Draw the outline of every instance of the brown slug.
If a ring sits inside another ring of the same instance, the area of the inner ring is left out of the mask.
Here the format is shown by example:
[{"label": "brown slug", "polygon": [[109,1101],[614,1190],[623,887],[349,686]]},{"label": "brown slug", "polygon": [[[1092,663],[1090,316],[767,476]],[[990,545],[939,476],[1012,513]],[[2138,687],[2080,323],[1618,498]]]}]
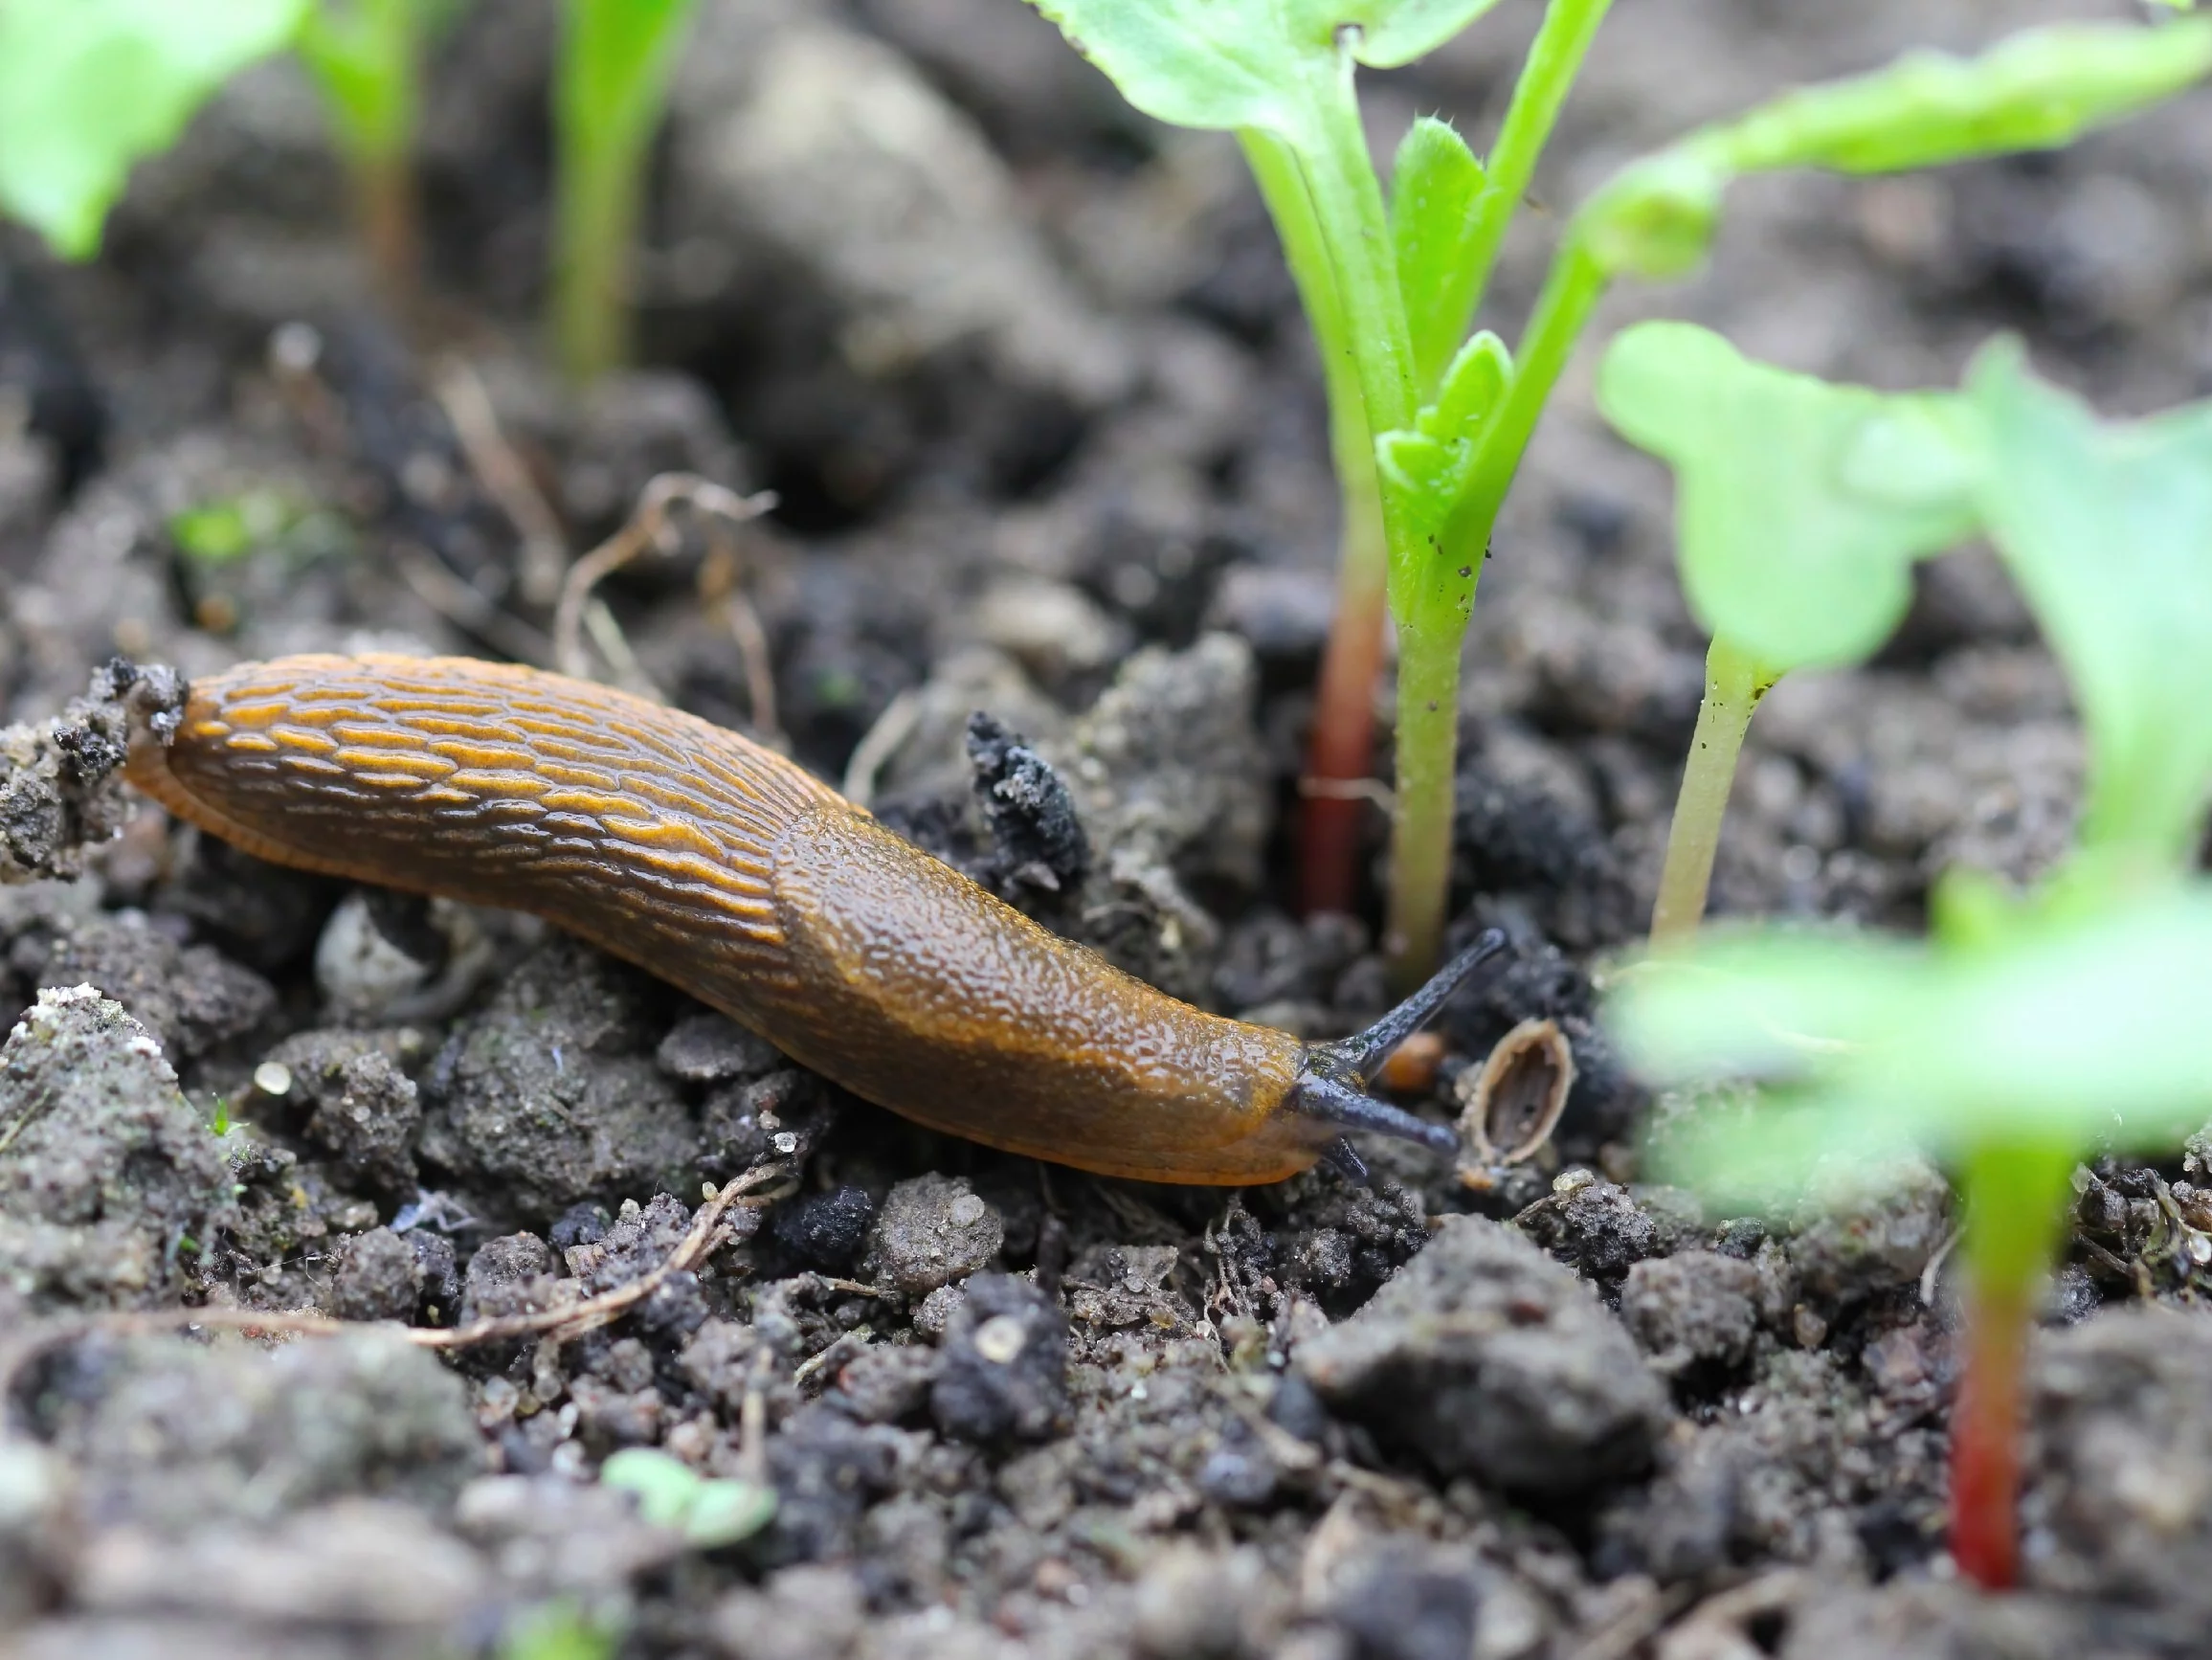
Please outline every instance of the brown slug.
[{"label": "brown slug", "polygon": [[1494,929],[1368,1033],[1310,1046],[1285,1033],[1206,1013],[1161,993],[1043,928],[902,838],[789,760],[705,721],[588,682],[472,660],[312,655],[247,664],[191,684],[181,713],[136,733],[125,775],[174,814],[268,861],[385,886],[532,912],[673,983],[857,1094],[922,1124],[1009,1151],[1116,1177],[1227,1185],[1281,1180],[1325,1155],[1352,1176],[1365,1173],[1341,1132],[1374,1131],[1453,1152],[1454,1133],[1364,1095],[1365,1080],[1505,938]]}]

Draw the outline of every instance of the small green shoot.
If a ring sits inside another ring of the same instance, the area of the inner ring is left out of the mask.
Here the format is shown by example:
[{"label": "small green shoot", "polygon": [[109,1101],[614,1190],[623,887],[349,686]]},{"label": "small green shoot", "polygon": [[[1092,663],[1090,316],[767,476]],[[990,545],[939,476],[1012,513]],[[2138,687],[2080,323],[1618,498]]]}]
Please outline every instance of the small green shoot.
[{"label": "small green shoot", "polygon": [[[1445,905],[1461,649],[1493,527],[1540,415],[1600,296],[1619,277],[1672,278],[1705,258],[1730,181],[1746,172],[1802,166],[1866,174],[2059,144],[2166,97],[2212,69],[2212,24],[2031,30],[1974,60],[1915,54],[1874,75],[1789,94],[1739,119],[1704,128],[1623,171],[1573,218],[1519,347],[1468,333],[1507,227],[1608,5],[1606,0],[1551,0],[1492,152],[1481,159],[1441,122],[1418,122],[1399,148],[1388,202],[1368,153],[1352,85],[1356,67],[1400,65],[1439,45],[1488,10],[1491,0],[1375,0],[1326,9],[1305,0],[1033,0],[1139,109],[1174,124],[1236,131],[1278,230],[1323,362],[1344,514],[1338,612],[1318,691],[1300,857],[1307,909],[1348,909],[1355,889],[1357,780],[1370,766],[1372,694],[1385,608],[1398,632],[1397,767],[1387,945],[1400,979],[1418,979],[1435,960]],[[1764,679],[1755,654],[1717,678],[1752,689]]]},{"label": "small green shoot", "polygon": [[743,1541],[766,1527],[775,1514],[778,1498],[773,1489],[745,1481],[704,1477],[666,1452],[633,1447],[611,1455],[600,1469],[601,1484],[635,1494],[644,1521],[680,1533],[687,1544],[700,1549],[712,1549]]},{"label": "small green shoot", "polygon": [[247,490],[234,496],[214,499],[173,512],[167,525],[173,542],[185,557],[206,565],[228,564],[282,536],[301,517],[300,508],[280,494],[267,490]]},{"label": "small green shoot", "polygon": [[82,259],[97,254],[106,214],[122,192],[134,164],[171,146],[202,102],[237,71],[284,46],[299,26],[303,0],[0,0],[0,208],[37,230],[63,258]]},{"label": "small green shoot", "polygon": [[231,1105],[228,1096],[218,1095],[214,1100],[209,1129],[217,1139],[227,1138],[234,1126],[230,1109]]},{"label": "small green shoot", "polygon": [[[1835,464],[1818,478],[1799,469],[1805,422],[1776,424],[1794,438],[1772,453],[1741,426],[1711,455],[1684,437],[1684,560],[1690,567],[1692,471],[1727,480],[1778,452],[1788,520],[1813,550],[1844,546],[1879,604],[1835,606],[1855,620],[1824,641],[1783,585],[1731,571],[1724,535],[1701,541],[1717,627],[1752,633],[1773,650],[1866,649],[1894,619],[1894,568],[1921,543],[1961,524],[1961,502],[1990,533],[2072,681],[2089,749],[2089,796],[2072,856],[2024,897],[1971,871],[1950,871],[1933,893],[1928,947],[1839,934],[1720,931],[1623,973],[1607,1016],[1634,1062],[1657,1083],[1754,1079],[1766,1097],[1750,1114],[1697,1114],[1654,1149],[1669,1173],[1727,1202],[1776,1203],[1822,1166],[1865,1173],[1909,1153],[1932,1155],[1960,1175],[1972,1317],[1952,1440],[1952,1554],[1964,1573],[1987,1587],[2009,1585],[2015,1573],[2019,1368],[2078,1158],[2100,1146],[2130,1152],[2169,1148],[2212,1110],[2212,886],[2191,875],[2212,788],[2212,577],[2203,533],[2212,521],[2212,402],[2143,421],[2110,425],[2027,374],[2017,348],[2003,342],[1981,354],[1957,398],[1878,398],[1835,387],[1805,393],[1808,408],[1859,406],[1879,423],[1827,448]],[[1911,510],[1882,537],[1834,537],[1838,482],[1863,533],[1864,460],[1888,456],[1873,471]],[[1755,525],[1754,489],[1737,477],[1726,528]],[[1649,381],[1638,383],[1632,427],[1650,438]],[[1673,361],[1721,365],[1707,343]],[[1666,359],[1632,345],[1630,370]]]},{"label": "small green shoot", "polygon": [[558,159],[552,330],[558,358],[572,379],[586,382],[620,366],[629,356],[630,263],[639,226],[646,163],[680,46],[697,0],[564,0],[553,101]]},{"label": "small green shoot", "polygon": [[2078,1159],[2095,1151],[2169,1149],[2212,1113],[2212,890],[2200,884],[2110,896],[2063,881],[2045,894],[2018,902],[1964,872],[1939,888],[1931,947],[1843,935],[1715,930],[1682,954],[1663,956],[1623,974],[1607,1019],[1640,1069],[1656,1083],[1689,1084],[1728,1076],[1757,1079],[1764,1098],[1747,1113],[1699,1114],[1654,1148],[1658,1169],[1732,1207],[1785,1208],[1822,1168],[1866,1179],[1902,1155],[1924,1154],[1961,1173],[1971,1301],[1966,1368],[1953,1420],[1952,1551],[1961,1569],[1988,1587],[2013,1578],[2019,1369]]},{"label": "small green shoot", "polygon": [[1787,670],[1859,662],[1880,648],[1902,619],[1911,598],[1910,565],[1974,535],[1978,526],[1976,492],[1981,461],[1977,422],[1951,393],[1887,395],[1751,363],[1718,335],[1688,324],[1642,324],[1616,337],[1601,365],[1598,394],[1603,414],[1625,437],[1669,461],[1678,476],[1677,536],[1683,584],[1692,614],[1710,635],[1706,691],[1674,817],[1651,931],[1654,945],[1677,944],[1693,932],[1703,913],[1723,815],[1747,726],[1758,701]]},{"label": "small green shoot", "polygon": [[1994,540],[2077,688],[2090,743],[2091,768],[2081,840],[2089,849],[2124,849],[2154,874],[2178,869],[2192,849],[2212,777],[2212,563],[2203,556],[2203,527],[2212,521],[2212,404],[2192,406],[2146,422],[2112,427],[2027,374],[2014,347],[1997,346],[1979,358],[1965,393],[1881,394],[1749,363],[1717,336],[1685,324],[1651,323],[1625,331],[1610,348],[1599,376],[1599,405],[1623,436],[1667,460],[1678,473],[1677,545],[1690,610],[1711,635],[1707,691],[1672,825],[1651,935],[1655,947],[1681,943],[1699,924],[1735,760],[1754,707],[1784,671],[1864,661],[1891,634],[1910,601],[1910,564],[1985,530]]},{"label": "small green shoot", "polygon": [[1169,0],[1035,0],[1136,107],[1167,123],[1237,133],[1282,239],[1324,366],[1343,513],[1338,613],[1323,669],[1307,767],[1310,788],[1302,829],[1302,886],[1307,909],[1351,909],[1356,892],[1360,781],[1372,768],[1372,707],[1386,612],[1396,618],[1400,642],[1400,722],[1389,946],[1401,977],[1419,978],[1435,956],[1442,924],[1457,711],[1458,653],[1482,560],[1482,546],[1440,550],[1376,457],[1377,439],[1394,432],[1457,455],[1463,435],[1418,418],[1436,400],[1471,325],[1499,245],[1610,0],[1552,0],[1486,164],[1441,122],[1419,123],[1399,150],[1389,202],[1368,151],[1352,80],[1356,68],[1400,66],[1433,50],[1490,9],[1495,0],[1360,0],[1349,6],[1226,0],[1196,7]]},{"label": "small green shoot", "polygon": [[501,1637],[498,1651],[501,1660],[613,1660],[619,1647],[619,1631],[610,1623],[590,1616],[565,1598],[525,1609],[509,1620]]},{"label": "small green shoot", "polygon": [[317,0],[303,19],[295,46],[321,89],[337,141],[352,170],[364,244],[387,294],[402,301],[412,293],[417,278],[419,231],[412,156],[421,103],[420,62],[425,41],[454,10],[458,0]]},{"label": "small green shoot", "polygon": [[2075,400],[2029,376],[2016,348],[1985,351],[1968,377],[1968,398],[1981,421],[1988,454],[1981,510],[1999,550],[2071,681],[2089,739],[2090,761],[2081,837],[2084,846],[2125,857],[2156,873],[2185,866],[2197,849],[2212,772],[2212,408],[2206,401],[2134,423],[2101,423]]}]

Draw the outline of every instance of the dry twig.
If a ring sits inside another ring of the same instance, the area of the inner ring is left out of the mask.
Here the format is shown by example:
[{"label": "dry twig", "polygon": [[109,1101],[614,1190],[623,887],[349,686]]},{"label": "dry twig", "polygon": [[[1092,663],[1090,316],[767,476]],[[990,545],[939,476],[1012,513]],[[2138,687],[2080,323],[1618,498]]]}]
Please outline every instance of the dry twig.
[{"label": "dry twig", "polygon": [[[406,1327],[400,1334],[416,1347],[457,1349],[535,1335],[562,1344],[617,1319],[651,1296],[676,1275],[697,1267],[732,1236],[724,1215],[733,1206],[762,1207],[785,1195],[786,1167],[771,1165],[753,1170],[709,1193],[685,1236],[662,1262],[641,1277],[582,1301],[526,1312],[480,1319],[458,1328]],[[126,1335],[187,1328],[234,1330],[258,1335],[293,1335],[325,1336],[374,1327],[375,1322],[351,1322],[318,1314],[221,1308],[179,1308],[170,1310],[118,1312],[59,1319],[34,1326],[0,1350],[0,1393],[4,1393],[25,1363],[57,1345],[94,1335]]]},{"label": "dry twig", "polygon": [[558,518],[531,476],[530,471],[503,433],[481,377],[467,362],[454,358],[442,366],[434,390],[473,473],[520,535],[519,578],[523,600],[537,607],[551,604],[560,593],[570,553]]},{"label": "dry twig", "polygon": [[744,523],[772,508],[775,499],[769,491],[745,496],[693,474],[672,473],[657,476],[646,484],[629,520],[616,532],[569,569],[556,611],[553,633],[556,667],[576,678],[591,678],[583,642],[587,606],[597,584],[648,550],[673,552],[677,545],[671,515],[674,506],[685,505],[733,523]]}]

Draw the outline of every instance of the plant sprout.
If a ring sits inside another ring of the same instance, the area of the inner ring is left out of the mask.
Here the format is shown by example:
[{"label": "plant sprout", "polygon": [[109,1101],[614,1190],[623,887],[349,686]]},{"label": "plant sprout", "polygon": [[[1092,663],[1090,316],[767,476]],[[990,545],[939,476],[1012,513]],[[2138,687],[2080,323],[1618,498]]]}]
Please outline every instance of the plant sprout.
[{"label": "plant sprout", "polygon": [[318,0],[303,19],[295,46],[322,91],[338,143],[352,168],[363,241],[387,294],[407,297],[416,280],[419,233],[412,157],[420,106],[420,58],[424,41],[455,8],[456,0]]},{"label": "plant sprout", "polygon": [[2212,27],[2189,21],[2159,29],[2085,26],[2030,31],[1976,60],[1916,54],[1875,75],[1790,94],[1737,120],[1704,128],[1621,173],[1574,216],[1517,350],[1487,333],[1466,340],[1508,222],[1608,5],[1606,0],[1552,0],[1486,164],[1441,122],[1418,122],[1399,149],[1389,202],[1369,156],[1352,82],[1356,68],[1399,66],[1434,49],[1488,10],[1492,0],[1363,0],[1325,7],[1312,0],[1033,0],[1140,110],[1173,124],[1236,132],[1274,220],[1320,352],[1344,511],[1338,609],[1318,691],[1300,863],[1307,909],[1344,909],[1353,896],[1357,808],[1348,785],[1370,767],[1372,697],[1386,605],[1398,635],[1396,781],[1386,946],[1400,980],[1419,979],[1437,957],[1446,904],[1461,649],[1493,527],[1539,416],[1598,299],[1617,277],[1676,277],[1704,258],[1728,183],[1741,173],[1805,166],[1869,174],[2064,142],[2178,90],[2212,68]]},{"label": "plant sprout", "polygon": [[2212,890],[2201,884],[2149,889],[2106,906],[2071,886],[2018,902],[1980,879],[1957,872],[1938,888],[1931,947],[1860,937],[1725,931],[1623,976],[1607,1017],[1641,1069],[1657,1083],[1687,1083],[1732,1075],[1761,1080],[1764,1098],[1747,1113],[1703,1114],[1655,1148],[1658,1169],[1728,1205],[1785,1206],[1817,1170],[1864,1183],[1903,1155],[1922,1153],[1954,1168],[1963,1186],[1969,1318],[1963,1372],[1952,1423],[1951,1551],[1962,1571],[1992,1589],[2014,1580],[2020,1367],[2080,1156],[2097,1148],[2169,1149],[2212,1112]]},{"label": "plant sprout", "polygon": [[558,162],[552,329],[557,356],[572,379],[588,381],[620,365],[629,353],[629,267],[639,223],[645,163],[659,122],[677,51],[697,0],[565,0],[553,99]]},{"label": "plant sprout", "polygon": [[634,1494],[644,1521],[679,1533],[689,1546],[706,1550],[735,1543],[758,1534],[774,1516],[778,1498],[774,1489],[749,1481],[706,1478],[668,1453],[650,1448],[631,1447],[609,1456],[599,1472],[602,1485]]},{"label": "plant sprout", "polygon": [[1694,931],[1705,907],[1720,827],[1746,729],[1760,698],[1789,669],[1855,663],[1873,654],[1900,623],[1911,599],[1910,564],[1968,538],[1979,527],[1973,491],[1979,460],[1972,419],[1950,393],[1888,396],[1748,362],[1718,335],[1687,324],[1649,323],[1622,332],[1602,362],[1598,400],[1622,436],[1670,461],[1678,475],[1677,534],[1683,584],[1692,614],[1710,635],[1706,687],[1673,819],[1652,925],[1653,946],[1678,944]]},{"label": "plant sprout", "polygon": [[[1932,407],[1942,463],[1918,475],[1951,511],[1973,454],[1968,493],[2072,682],[2091,756],[2076,851],[2035,891],[2019,897],[1973,871],[1950,871],[1932,895],[1930,945],[1789,931],[1723,931],[1624,973],[1607,1015],[1639,1067],[1659,1083],[1753,1078],[1766,1097],[1750,1114],[1697,1114],[1654,1149],[1668,1172],[1724,1200],[1775,1204],[1821,1166],[1864,1174],[1910,1152],[1950,1164],[1963,1186],[1970,1325],[1952,1434],[1951,1550],[1961,1570],[1986,1587],[2009,1585],[2015,1575],[2021,1360],[2080,1156],[2093,1149],[2167,1149],[2212,1111],[2212,886],[2189,876],[2212,788],[2212,565],[2203,545],[2212,517],[2212,403],[2111,426],[2027,374],[2015,347],[1984,351],[1955,402]],[[1769,622],[1787,606],[1734,613],[1715,607],[1730,630]],[[1886,402],[1928,417],[1919,395]]]},{"label": "plant sprout", "polygon": [[98,253],[104,221],[137,162],[170,146],[202,102],[237,71],[281,48],[299,28],[302,0],[0,0],[0,208],[37,230],[61,258],[82,260]]}]

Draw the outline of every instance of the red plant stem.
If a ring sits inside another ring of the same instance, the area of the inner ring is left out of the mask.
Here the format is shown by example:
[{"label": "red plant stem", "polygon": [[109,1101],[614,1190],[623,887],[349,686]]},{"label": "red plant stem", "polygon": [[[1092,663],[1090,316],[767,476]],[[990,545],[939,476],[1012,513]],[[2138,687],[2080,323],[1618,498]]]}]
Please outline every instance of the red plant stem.
[{"label": "red plant stem", "polygon": [[2022,1417],[2022,1380],[2031,1311],[2026,1296],[1977,1296],[1970,1310],[1966,1359],[1952,1415],[1950,1478],[1950,1553],[1961,1573],[1987,1591],[2008,1589],[2016,1582],[2018,1563],[2017,1507],[2020,1482],[2019,1447]]},{"label": "red plant stem", "polygon": [[1384,658],[1385,598],[1380,563],[1348,558],[1342,568],[1338,607],[1322,665],[1308,750],[1299,843],[1300,891],[1304,910],[1351,912],[1355,907],[1363,827],[1373,804],[1347,787],[1373,776],[1374,692]]}]

